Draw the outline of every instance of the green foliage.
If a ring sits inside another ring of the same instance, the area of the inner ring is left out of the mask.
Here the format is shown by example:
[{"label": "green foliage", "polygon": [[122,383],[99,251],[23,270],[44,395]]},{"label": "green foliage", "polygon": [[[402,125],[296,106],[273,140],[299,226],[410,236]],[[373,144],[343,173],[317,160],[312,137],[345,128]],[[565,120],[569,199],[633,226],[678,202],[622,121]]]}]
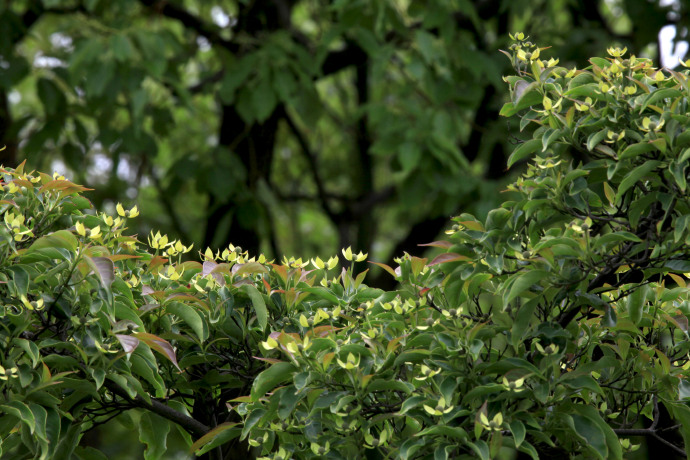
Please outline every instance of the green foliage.
[{"label": "green foliage", "polygon": [[[517,198],[490,212],[483,223],[466,214],[457,217],[449,243],[434,243],[449,250],[434,261],[405,256],[394,273],[402,288],[365,300],[337,304],[343,313],[320,328],[303,321],[300,326],[275,333],[263,345],[270,357],[282,360],[256,378],[261,387],[235,409],[244,416],[248,435],[268,458],[357,458],[367,449],[377,450],[384,458],[499,457],[514,448],[535,458],[556,452],[605,459],[622,457],[636,426],[639,435],[653,436],[661,404],[680,425],[690,416],[687,397],[689,299],[683,272],[688,271],[686,170],[688,159],[688,72],[658,71],[645,59],[624,56],[625,50],[609,49],[610,58],[592,58],[590,67],[580,71],[557,67],[558,59],[541,60],[540,49],[521,38],[510,48],[517,75],[508,77],[514,99],[503,107],[503,115],[521,115],[521,128],[537,125],[531,137],[515,149],[510,164],[533,156],[525,174],[509,187]],[[655,422],[646,431],[638,425],[644,418]],[[315,305],[304,317],[320,317]],[[269,384],[282,386],[263,396]]]},{"label": "green foliage", "polygon": [[[397,268],[377,263],[400,283],[396,290],[385,291],[365,285],[366,273],[353,270],[368,254],[341,251],[349,266],[338,269],[337,258],[270,261],[231,245],[222,251],[204,250],[199,262],[182,260],[192,248],[157,232],[147,236],[148,247],[124,231],[139,210],[116,206],[117,216],[93,212],[80,187],[58,176],[28,173],[22,168],[2,171],[0,243],[0,331],[2,411],[0,418],[1,455],[16,458],[87,458],[89,450],[77,445],[83,432],[124,411],[132,414],[148,459],[161,458],[172,429],[183,431],[191,452],[211,458],[229,457],[249,448],[263,458],[508,458],[517,450],[533,458],[564,456],[618,460],[639,447],[630,442],[640,436],[660,438],[685,455],[672,436],[678,430],[687,447],[690,410],[687,271],[690,204],[687,194],[689,73],[654,69],[650,62],[614,48],[583,70],[565,69],[518,33],[508,54],[516,74],[507,78],[514,96],[501,113],[520,117],[521,129],[536,128],[514,152],[510,164],[529,162],[523,175],[510,187],[512,198],[480,220],[466,213],[456,217],[447,241],[429,243],[445,251],[432,261],[406,254],[396,260]],[[660,422],[662,410],[672,422]]]},{"label": "green foliage", "polygon": [[[15,166],[24,158],[37,170],[57,170],[96,190],[89,196],[98,210],[111,210],[114,203],[136,200],[144,215],[130,224],[142,235],[153,228],[201,246],[223,247],[232,241],[253,253],[316,255],[352,245],[391,265],[393,256],[417,250],[416,243],[436,239],[451,215],[469,211],[481,217],[501,201],[496,191],[512,178],[503,166],[517,125],[507,126],[497,115],[508,89],[500,80],[510,65],[496,50],[508,46],[508,30],[539,23],[539,41],[556,45],[563,61],[582,62],[615,41],[638,51],[656,47],[658,31],[672,15],[681,24],[688,22],[686,2],[630,1],[516,0],[381,0],[377,2],[314,0],[87,0],[16,0],[0,3],[0,54],[3,58],[0,88],[0,144],[9,146],[0,156],[0,164]],[[373,225],[371,215],[382,216]]]}]

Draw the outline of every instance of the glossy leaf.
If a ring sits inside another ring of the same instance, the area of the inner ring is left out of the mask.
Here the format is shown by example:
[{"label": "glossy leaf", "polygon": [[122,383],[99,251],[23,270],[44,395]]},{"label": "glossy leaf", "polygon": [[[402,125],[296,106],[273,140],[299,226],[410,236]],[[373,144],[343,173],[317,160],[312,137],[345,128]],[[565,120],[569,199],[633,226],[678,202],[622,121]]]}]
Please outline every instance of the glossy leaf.
[{"label": "glossy leaf", "polygon": [[257,289],[252,284],[245,284],[241,286],[240,290],[244,292],[251,300],[258,323],[261,330],[265,330],[268,322],[268,311],[264,299]]},{"label": "glossy leaf", "polygon": [[252,386],[251,393],[252,400],[255,401],[266,393],[274,388],[279,384],[291,379],[294,373],[297,369],[293,364],[285,362],[280,362],[273,365],[259,374],[255,379]]}]

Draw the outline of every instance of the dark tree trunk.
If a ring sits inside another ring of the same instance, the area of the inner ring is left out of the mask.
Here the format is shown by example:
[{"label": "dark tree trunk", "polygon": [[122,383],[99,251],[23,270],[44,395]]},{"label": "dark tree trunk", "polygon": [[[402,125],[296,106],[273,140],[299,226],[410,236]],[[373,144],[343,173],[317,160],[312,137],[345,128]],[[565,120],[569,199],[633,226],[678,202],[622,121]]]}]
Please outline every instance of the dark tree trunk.
[{"label": "dark tree trunk", "polygon": [[17,138],[12,126],[13,122],[10,110],[7,91],[0,89],[0,149],[5,148],[0,153],[0,166],[9,167],[17,167]]}]

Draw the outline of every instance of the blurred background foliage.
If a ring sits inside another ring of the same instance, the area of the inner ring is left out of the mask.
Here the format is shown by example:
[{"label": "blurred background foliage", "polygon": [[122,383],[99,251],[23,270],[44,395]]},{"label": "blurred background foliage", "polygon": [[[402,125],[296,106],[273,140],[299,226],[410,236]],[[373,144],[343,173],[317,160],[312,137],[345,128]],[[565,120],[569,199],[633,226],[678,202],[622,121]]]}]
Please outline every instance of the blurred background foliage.
[{"label": "blurred background foliage", "polygon": [[[516,129],[496,114],[508,96],[501,78],[510,64],[497,50],[507,47],[507,33],[524,29],[538,44],[557,47],[560,56],[581,66],[613,44],[626,46],[634,53],[657,57],[659,30],[669,23],[684,23],[682,2],[637,0],[336,0],[11,0],[0,5],[0,143],[9,146],[0,162],[11,167],[26,157],[31,168],[62,171],[78,182],[97,189],[90,195],[97,209],[113,209],[116,202],[137,203],[142,210],[140,235],[154,227],[203,248],[237,244],[251,252],[305,257],[334,254],[341,247],[352,246],[383,262],[436,237],[459,210],[482,215],[502,200],[498,192],[506,181],[505,159],[515,141]],[[688,32],[678,26],[677,43]]]},{"label": "blurred background foliage", "polygon": [[[499,193],[511,178],[504,161],[520,137],[519,129],[497,115],[501,106],[510,96],[502,78],[511,63],[497,50],[508,48],[508,32],[525,31],[537,44],[556,48],[562,64],[586,66],[588,57],[605,54],[606,47],[617,45],[671,67],[687,52],[687,10],[683,2],[669,0],[1,0],[0,5],[0,144],[9,147],[0,154],[0,164],[13,167],[26,158],[31,169],[59,170],[74,181],[95,188],[89,195],[97,209],[113,212],[116,203],[137,204],[143,212],[134,231],[144,235],[154,228],[202,248],[232,244],[269,255],[328,256],[347,246],[370,253],[370,259],[385,262],[405,251],[420,254],[417,244],[432,241],[446,228],[449,216],[466,211],[481,216],[506,198]],[[104,443],[103,431],[94,433],[96,446]],[[110,459],[133,454],[109,451]],[[385,288],[390,277],[371,282]]]}]

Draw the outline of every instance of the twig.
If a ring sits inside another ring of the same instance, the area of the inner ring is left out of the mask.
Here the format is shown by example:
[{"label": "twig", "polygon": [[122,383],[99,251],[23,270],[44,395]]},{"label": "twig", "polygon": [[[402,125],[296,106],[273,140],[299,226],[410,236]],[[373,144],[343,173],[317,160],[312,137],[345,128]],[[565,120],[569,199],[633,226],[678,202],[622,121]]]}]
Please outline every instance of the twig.
[{"label": "twig", "polygon": [[319,201],[325,212],[333,222],[336,220],[336,215],[330,206],[328,199],[329,194],[325,189],[318,170],[317,162],[317,158],[314,152],[312,152],[304,136],[286,111],[284,118],[290,129],[293,133],[303,152],[307,160],[317,190]]}]

